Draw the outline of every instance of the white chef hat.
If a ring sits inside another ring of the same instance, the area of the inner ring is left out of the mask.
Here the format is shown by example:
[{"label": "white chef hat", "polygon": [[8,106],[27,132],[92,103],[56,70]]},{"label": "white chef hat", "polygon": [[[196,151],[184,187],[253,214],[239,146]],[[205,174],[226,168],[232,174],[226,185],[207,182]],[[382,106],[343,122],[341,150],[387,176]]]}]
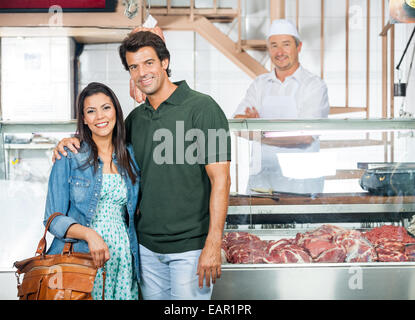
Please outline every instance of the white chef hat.
[{"label": "white chef hat", "polygon": [[300,41],[302,40],[301,39],[297,30],[295,26],[291,21],[284,19],[278,19],[273,21],[267,35],[267,40],[270,36],[275,35],[291,35],[298,39]]}]

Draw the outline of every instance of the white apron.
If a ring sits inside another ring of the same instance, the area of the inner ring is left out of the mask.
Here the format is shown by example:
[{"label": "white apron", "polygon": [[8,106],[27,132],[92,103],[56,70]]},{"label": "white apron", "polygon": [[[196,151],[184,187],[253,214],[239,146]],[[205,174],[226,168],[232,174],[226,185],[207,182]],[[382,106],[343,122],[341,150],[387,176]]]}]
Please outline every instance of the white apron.
[{"label": "white apron", "polygon": [[[247,194],[252,193],[251,188],[271,189],[277,191],[283,192],[306,193],[317,193],[322,192],[324,184],[324,178],[302,179],[295,179],[283,176],[281,168],[278,159],[278,153],[294,153],[319,152],[319,141],[317,140],[309,146],[305,148],[285,148],[267,145],[256,142],[252,142],[252,148],[250,170],[250,175],[248,183]],[[299,113],[295,96],[298,90],[298,84],[296,81],[296,87],[292,90],[292,94],[287,96],[275,96],[271,95],[271,83],[267,89],[261,105],[258,111],[261,118],[274,119],[299,119]],[[253,163],[260,158],[261,164]],[[255,157],[260,151],[261,157]],[[301,153],[297,155],[301,158]]]}]

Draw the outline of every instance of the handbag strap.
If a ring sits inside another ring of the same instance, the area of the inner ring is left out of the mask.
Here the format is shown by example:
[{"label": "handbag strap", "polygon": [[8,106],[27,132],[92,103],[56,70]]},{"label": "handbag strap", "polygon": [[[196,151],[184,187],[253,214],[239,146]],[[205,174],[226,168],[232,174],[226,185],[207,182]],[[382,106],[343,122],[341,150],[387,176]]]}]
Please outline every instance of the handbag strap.
[{"label": "handbag strap", "polygon": [[105,300],[105,290],[106,274],[106,268],[104,263],[104,265],[102,274],[103,278],[103,282],[102,295],[102,300]]},{"label": "handbag strap", "polygon": [[[53,220],[58,216],[64,214],[57,212],[56,212],[50,216],[47,221],[45,228],[44,234],[42,238],[40,240],[35,254],[44,255],[47,246],[46,239],[46,235]],[[71,250],[72,244],[70,243],[66,243],[64,249],[64,253],[65,251],[69,253]]]}]

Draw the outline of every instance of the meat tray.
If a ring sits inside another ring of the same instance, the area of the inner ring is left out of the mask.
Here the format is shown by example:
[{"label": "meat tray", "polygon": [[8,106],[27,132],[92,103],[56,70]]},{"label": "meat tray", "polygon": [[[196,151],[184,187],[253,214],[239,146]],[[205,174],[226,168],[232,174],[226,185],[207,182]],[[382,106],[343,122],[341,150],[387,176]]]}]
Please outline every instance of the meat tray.
[{"label": "meat tray", "polygon": [[[217,300],[228,299],[248,300],[263,299],[415,299],[415,262],[408,261],[402,262],[389,262],[317,263],[276,263],[272,264],[256,263],[261,259],[256,259],[253,264],[223,263],[222,268],[222,276],[214,286],[212,298]],[[253,238],[259,236],[263,239],[280,243],[285,239],[294,237],[294,235],[306,231],[299,228],[294,229],[254,230],[249,230],[249,235]],[[404,242],[411,243],[411,237],[405,234]],[[226,230],[233,233],[237,230]]]},{"label": "meat tray", "polygon": [[[415,262],[410,261],[400,262],[351,262],[333,263],[329,262],[295,263],[257,263],[222,263],[222,276],[214,285],[212,298],[217,300],[236,299],[240,300],[271,299],[415,299]],[[224,232],[245,231],[258,236],[264,240],[278,240],[296,237],[296,233],[303,233],[327,223],[342,227],[366,231],[375,226],[390,224],[407,227],[415,213],[415,196],[391,196],[387,197],[366,192],[354,193],[318,194],[312,197],[284,195],[280,195],[277,202],[267,198],[236,197],[230,198],[227,219],[228,229]]]}]

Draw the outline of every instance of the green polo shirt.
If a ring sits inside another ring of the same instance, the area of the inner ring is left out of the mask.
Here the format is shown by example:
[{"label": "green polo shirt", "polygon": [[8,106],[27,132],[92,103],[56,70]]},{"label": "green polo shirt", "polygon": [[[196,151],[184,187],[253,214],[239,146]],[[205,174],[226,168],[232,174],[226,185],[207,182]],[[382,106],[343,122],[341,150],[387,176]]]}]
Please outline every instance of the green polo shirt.
[{"label": "green polo shirt", "polygon": [[231,148],[228,123],[225,115],[217,103],[209,96],[190,89],[185,81],[174,83],[179,87],[155,111],[148,100],[130,113],[126,120],[127,142],[132,143],[136,160],[141,170],[139,215],[137,225],[138,242],[151,250],[160,253],[177,253],[203,248],[209,227],[209,203],[211,188],[210,181],[205,169],[206,164],[231,160]]}]

